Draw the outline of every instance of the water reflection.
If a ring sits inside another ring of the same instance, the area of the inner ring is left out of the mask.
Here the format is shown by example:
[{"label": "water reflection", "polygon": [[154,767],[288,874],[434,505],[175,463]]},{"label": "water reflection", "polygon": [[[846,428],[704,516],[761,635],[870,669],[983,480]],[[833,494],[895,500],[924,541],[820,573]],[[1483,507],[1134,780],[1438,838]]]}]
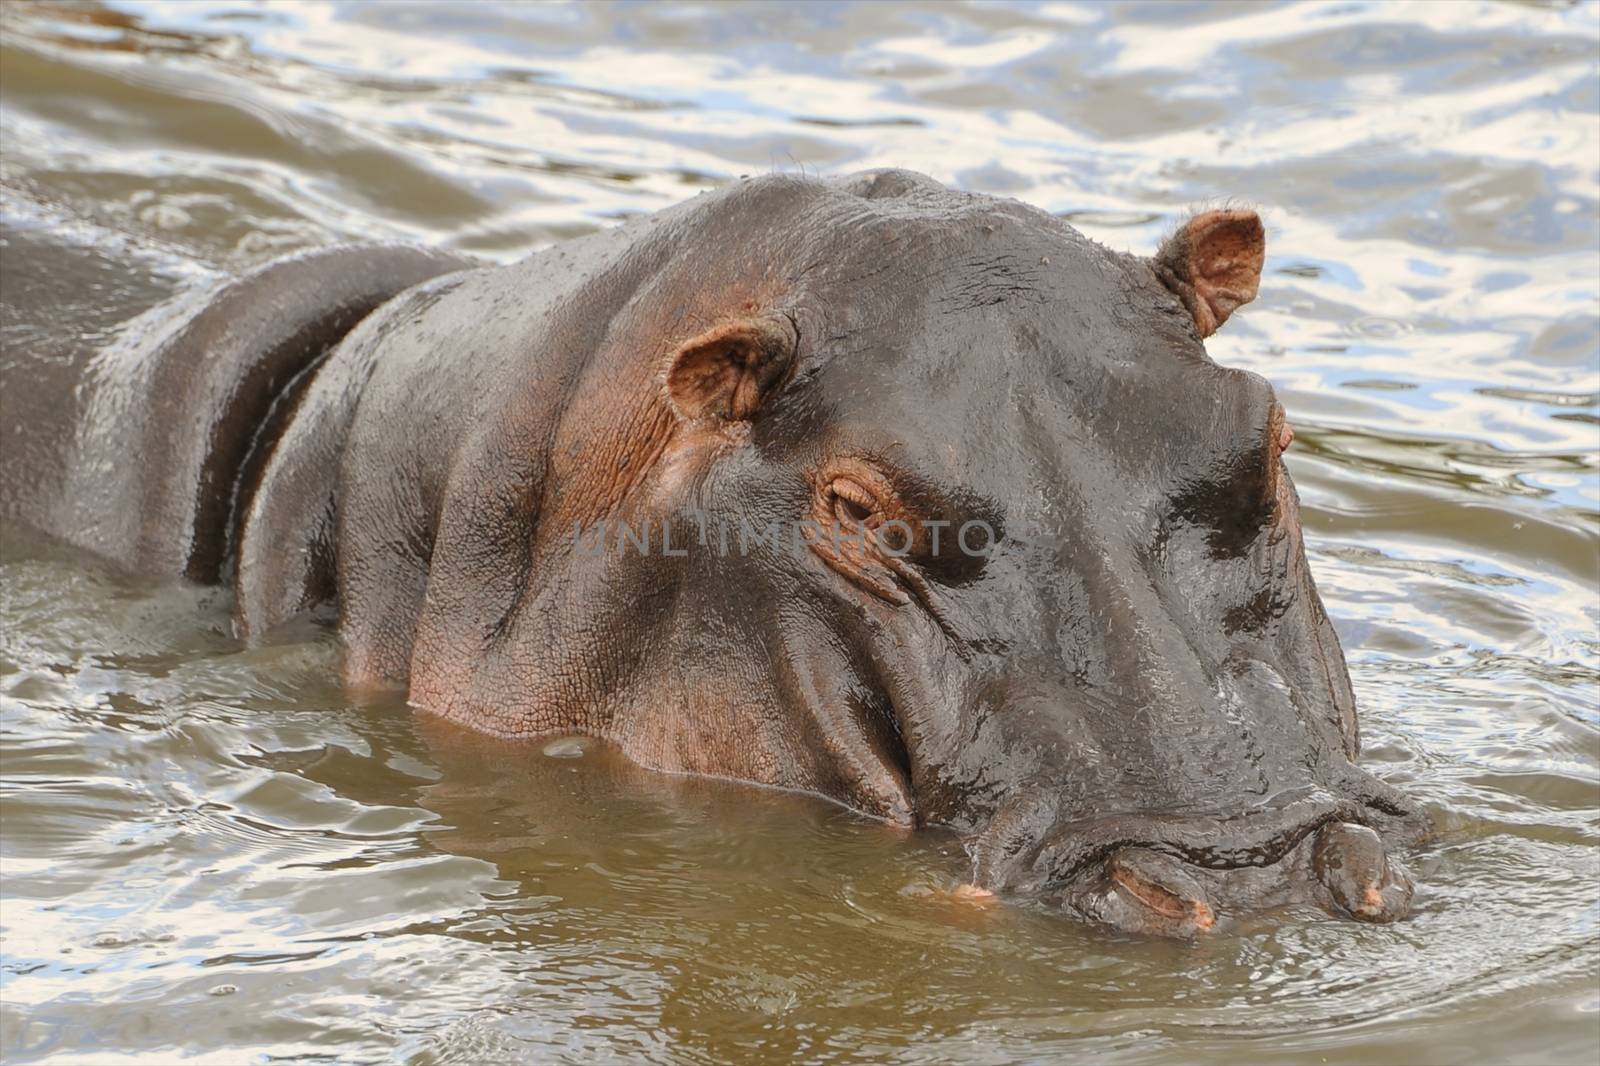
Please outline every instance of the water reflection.
[{"label": "water reflection", "polygon": [[1149,252],[1189,205],[1238,197],[1263,210],[1271,252],[1260,300],[1210,343],[1214,357],[1271,378],[1299,431],[1292,455],[1320,585],[1349,651],[1371,766],[1431,807],[1441,833],[1416,861],[1426,893],[1409,923],[1367,928],[1306,914],[1268,916],[1199,946],[1117,941],[1027,908],[981,908],[946,895],[961,866],[953,840],[897,833],[810,799],[640,773],[606,752],[492,744],[412,717],[391,700],[358,705],[328,683],[332,650],[310,629],[246,650],[228,636],[224,600],[197,590],[133,584],[12,527],[0,534],[0,766],[5,783],[2,1041],[8,1061],[115,1053],[427,1062],[562,1058],[736,1060],[782,1055],[872,1060],[1289,1061],[1588,1060],[1594,1051],[1600,824],[1599,550],[1600,330],[1597,325],[1600,158],[1600,8],[1583,4],[625,5],[294,4],[245,9],[203,2],[0,5],[0,183],[7,212],[130,234],[172,262],[239,270],[283,251],[348,239],[407,238],[505,259],[673,202],[744,173],[899,165],[1048,208],[1111,247]]}]

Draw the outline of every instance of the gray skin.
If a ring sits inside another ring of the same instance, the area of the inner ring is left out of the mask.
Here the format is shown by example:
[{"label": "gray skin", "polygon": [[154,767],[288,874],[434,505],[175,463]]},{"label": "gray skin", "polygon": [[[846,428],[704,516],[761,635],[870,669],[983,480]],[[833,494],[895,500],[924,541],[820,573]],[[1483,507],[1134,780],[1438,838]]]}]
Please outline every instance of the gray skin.
[{"label": "gray skin", "polygon": [[[287,260],[136,318],[116,343],[78,356],[71,392],[13,346],[0,364],[25,400],[1,411],[0,436],[60,441],[0,466],[2,511],[140,570],[236,586],[238,630],[251,639],[306,611],[332,604],[350,685],[405,685],[415,707],[506,738],[580,732],[609,740],[643,766],[815,792],[882,819],[961,833],[978,889],[1046,900],[1086,919],[1141,933],[1194,936],[1230,915],[1301,900],[1371,922],[1405,915],[1412,882],[1389,851],[1427,828],[1418,806],[1356,766],[1359,730],[1344,658],[1307,568],[1294,489],[1280,457],[1292,434],[1266,380],[1210,361],[1201,340],[1255,293],[1262,257],[1261,223],[1244,210],[1197,216],[1151,260],[1107,251],[1052,216],[1017,202],[952,191],[920,175],[886,170],[826,181],[777,175],[745,181],[636,222],[497,268],[403,247],[341,249]],[[595,533],[602,521],[651,537],[651,547]],[[775,523],[804,535],[740,540]]]}]

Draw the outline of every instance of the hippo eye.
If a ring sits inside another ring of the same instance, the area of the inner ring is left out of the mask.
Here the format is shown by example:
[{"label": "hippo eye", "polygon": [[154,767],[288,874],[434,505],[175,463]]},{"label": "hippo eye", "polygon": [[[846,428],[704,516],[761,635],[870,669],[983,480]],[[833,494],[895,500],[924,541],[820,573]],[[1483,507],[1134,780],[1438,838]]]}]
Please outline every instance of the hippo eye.
[{"label": "hippo eye", "polygon": [[833,497],[833,511],[840,524],[847,527],[866,525],[877,509],[876,500],[870,492],[858,483],[846,478],[835,478],[829,486]]}]

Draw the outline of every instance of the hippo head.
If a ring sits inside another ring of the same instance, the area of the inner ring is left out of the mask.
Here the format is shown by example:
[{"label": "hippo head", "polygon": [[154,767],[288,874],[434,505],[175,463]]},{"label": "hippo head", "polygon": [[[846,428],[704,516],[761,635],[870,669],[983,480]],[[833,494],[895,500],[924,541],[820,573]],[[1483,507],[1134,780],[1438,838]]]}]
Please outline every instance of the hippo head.
[{"label": "hippo head", "polygon": [[[530,295],[515,336],[485,311],[514,305],[494,270],[471,276],[426,302],[455,305],[457,329],[410,330],[518,358],[475,373],[473,416],[441,423],[460,437],[419,511],[429,573],[404,658],[415,704],[511,736],[578,730],[609,738],[641,764],[816,792],[883,819],[962,833],[978,888],[1055,903],[1071,914],[1127,930],[1189,936],[1230,915],[1302,900],[1369,922],[1403,916],[1413,887],[1387,846],[1419,835],[1424,820],[1415,804],[1355,766],[1359,728],[1345,662],[1307,566],[1295,490],[1282,460],[1293,434],[1267,381],[1211,361],[1201,341],[1255,294],[1263,258],[1263,226],[1249,210],[1197,215],[1151,259],[1108,251],[1048,214],[1013,201],[955,192],[919,175],[885,170],[828,182],[776,176],[741,183],[611,237],[560,298]],[[384,573],[348,544],[361,520],[341,517],[347,643],[358,665],[396,642],[360,611],[362,574]],[[385,401],[382,363],[353,431],[352,450],[395,438],[398,386]]]}]

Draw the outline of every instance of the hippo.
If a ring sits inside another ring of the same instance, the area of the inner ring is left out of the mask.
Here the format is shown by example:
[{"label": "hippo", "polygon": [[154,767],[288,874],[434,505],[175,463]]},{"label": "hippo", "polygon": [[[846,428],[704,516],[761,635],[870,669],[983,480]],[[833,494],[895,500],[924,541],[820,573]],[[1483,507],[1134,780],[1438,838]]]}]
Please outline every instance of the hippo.
[{"label": "hippo", "polygon": [[1402,919],[1415,889],[1396,852],[1426,835],[1422,808],[1357,765],[1361,741],[1344,655],[1308,568],[1296,492],[1283,458],[1294,434],[1267,380],[1211,361],[1202,342],[1257,294],[1266,238],[1255,211],[1223,208],[1193,215],[1150,258],[1105,249],[1048,212],[895,169],[825,179],[773,173],[501,266],[401,244],[329,247],[181,291],[86,334],[48,301],[92,305],[81,287],[10,284],[36,263],[26,242],[8,245],[0,513],[105,556],[132,572],[232,587],[237,635],[252,642],[309,613],[335,628],[345,683],[357,690],[398,686],[414,708],[504,739],[586,734],[647,768],[812,793],[889,823],[958,833],[970,858],[965,891],[1031,903],[1129,933],[1190,938],[1267,909],[1306,902],[1366,923]]}]

